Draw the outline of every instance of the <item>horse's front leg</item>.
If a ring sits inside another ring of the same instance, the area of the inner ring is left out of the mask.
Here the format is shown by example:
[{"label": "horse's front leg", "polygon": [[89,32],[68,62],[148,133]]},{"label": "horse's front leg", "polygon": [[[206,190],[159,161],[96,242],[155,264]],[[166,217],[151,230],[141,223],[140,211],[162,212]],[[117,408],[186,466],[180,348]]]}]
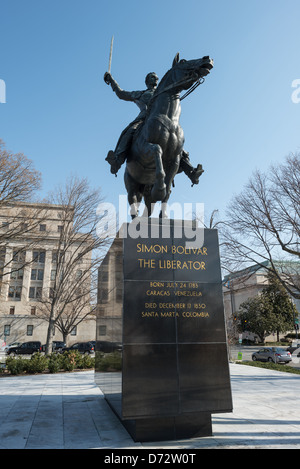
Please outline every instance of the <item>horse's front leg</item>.
[{"label": "horse's front leg", "polygon": [[131,177],[127,171],[126,169],[124,175],[125,186],[127,190],[128,200],[128,201],[130,208],[130,214],[132,219],[136,218],[138,216],[139,212],[139,206],[142,199],[142,194],[138,185]]},{"label": "horse's front leg", "polygon": [[161,207],[160,218],[167,218],[167,203],[171,194],[171,189],[174,178],[178,171],[180,163],[180,155],[177,155],[171,165],[168,169],[165,179],[166,187],[166,195],[164,199],[162,201]]},{"label": "horse's front leg", "polygon": [[146,149],[148,157],[153,157],[155,161],[156,173],[155,177],[155,181],[151,191],[151,196],[154,202],[161,201],[165,198],[166,194],[165,174],[163,166],[162,158],[163,152],[161,147],[157,144],[147,143],[147,147]]}]

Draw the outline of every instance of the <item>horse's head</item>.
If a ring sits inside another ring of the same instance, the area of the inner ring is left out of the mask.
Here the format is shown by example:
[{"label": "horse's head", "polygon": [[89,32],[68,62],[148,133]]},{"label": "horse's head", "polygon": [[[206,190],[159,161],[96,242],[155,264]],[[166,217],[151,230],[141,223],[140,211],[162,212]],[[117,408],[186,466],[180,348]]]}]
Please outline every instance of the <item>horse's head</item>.
[{"label": "horse's head", "polygon": [[205,76],[209,74],[211,69],[213,68],[213,60],[209,56],[205,56],[200,59],[188,60],[183,59],[179,60],[179,53],[177,53],[173,61],[172,70],[172,79],[175,85],[177,82],[178,84],[179,91],[189,89],[196,81]]}]

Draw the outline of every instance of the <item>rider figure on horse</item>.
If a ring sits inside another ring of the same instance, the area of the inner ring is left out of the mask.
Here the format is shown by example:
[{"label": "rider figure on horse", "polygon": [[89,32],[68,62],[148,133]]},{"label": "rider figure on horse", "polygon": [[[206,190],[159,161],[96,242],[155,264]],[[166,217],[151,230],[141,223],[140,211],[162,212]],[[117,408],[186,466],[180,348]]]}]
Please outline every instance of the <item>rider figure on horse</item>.
[{"label": "rider figure on horse", "polygon": [[[121,89],[117,82],[113,78],[110,73],[106,72],[104,76],[104,80],[108,85],[110,84],[113,90],[120,99],[133,102],[139,107],[140,112],[136,119],[127,126],[123,131],[117,143],[115,151],[109,151],[106,159],[111,166],[111,173],[116,174],[126,159],[128,151],[132,142],[133,137],[136,131],[145,119],[146,115],[147,107],[157,87],[158,79],[157,75],[153,72],[148,73],[145,79],[147,89],[143,91],[134,91],[130,92]],[[200,175],[204,172],[202,165],[198,164],[197,168],[193,168],[189,158],[189,154],[183,150],[182,151],[178,173],[182,171],[187,175],[193,184],[198,184]]]}]

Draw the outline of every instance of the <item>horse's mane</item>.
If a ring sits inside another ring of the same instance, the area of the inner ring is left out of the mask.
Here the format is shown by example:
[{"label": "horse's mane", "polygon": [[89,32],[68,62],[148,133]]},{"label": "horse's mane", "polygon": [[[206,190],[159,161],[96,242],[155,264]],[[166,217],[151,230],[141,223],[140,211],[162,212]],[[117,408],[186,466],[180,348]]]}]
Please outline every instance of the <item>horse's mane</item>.
[{"label": "horse's mane", "polygon": [[165,81],[167,80],[169,73],[171,69],[169,70],[168,70],[160,81],[153,95],[152,100],[156,95],[157,93],[161,91],[161,88],[165,85]]},{"label": "horse's mane", "polygon": [[157,87],[154,92],[152,97],[147,106],[146,116],[145,119],[149,116],[153,102],[157,95],[158,94],[162,91],[161,90],[165,85],[165,83],[169,75],[170,70],[168,70],[160,81]]}]

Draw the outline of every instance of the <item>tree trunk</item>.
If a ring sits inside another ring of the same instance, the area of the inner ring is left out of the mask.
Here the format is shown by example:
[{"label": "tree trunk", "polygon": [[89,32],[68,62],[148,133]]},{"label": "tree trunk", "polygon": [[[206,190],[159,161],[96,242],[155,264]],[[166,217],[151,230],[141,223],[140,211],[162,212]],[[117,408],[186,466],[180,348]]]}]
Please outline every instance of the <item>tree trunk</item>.
[{"label": "tree trunk", "polygon": [[64,343],[68,344],[67,343],[67,341],[68,333],[64,332],[63,332],[63,339]]},{"label": "tree trunk", "polygon": [[46,351],[45,350],[46,355],[48,355],[52,353],[52,346],[54,334],[55,327],[55,323],[53,319],[50,319],[49,322],[47,334]]}]

